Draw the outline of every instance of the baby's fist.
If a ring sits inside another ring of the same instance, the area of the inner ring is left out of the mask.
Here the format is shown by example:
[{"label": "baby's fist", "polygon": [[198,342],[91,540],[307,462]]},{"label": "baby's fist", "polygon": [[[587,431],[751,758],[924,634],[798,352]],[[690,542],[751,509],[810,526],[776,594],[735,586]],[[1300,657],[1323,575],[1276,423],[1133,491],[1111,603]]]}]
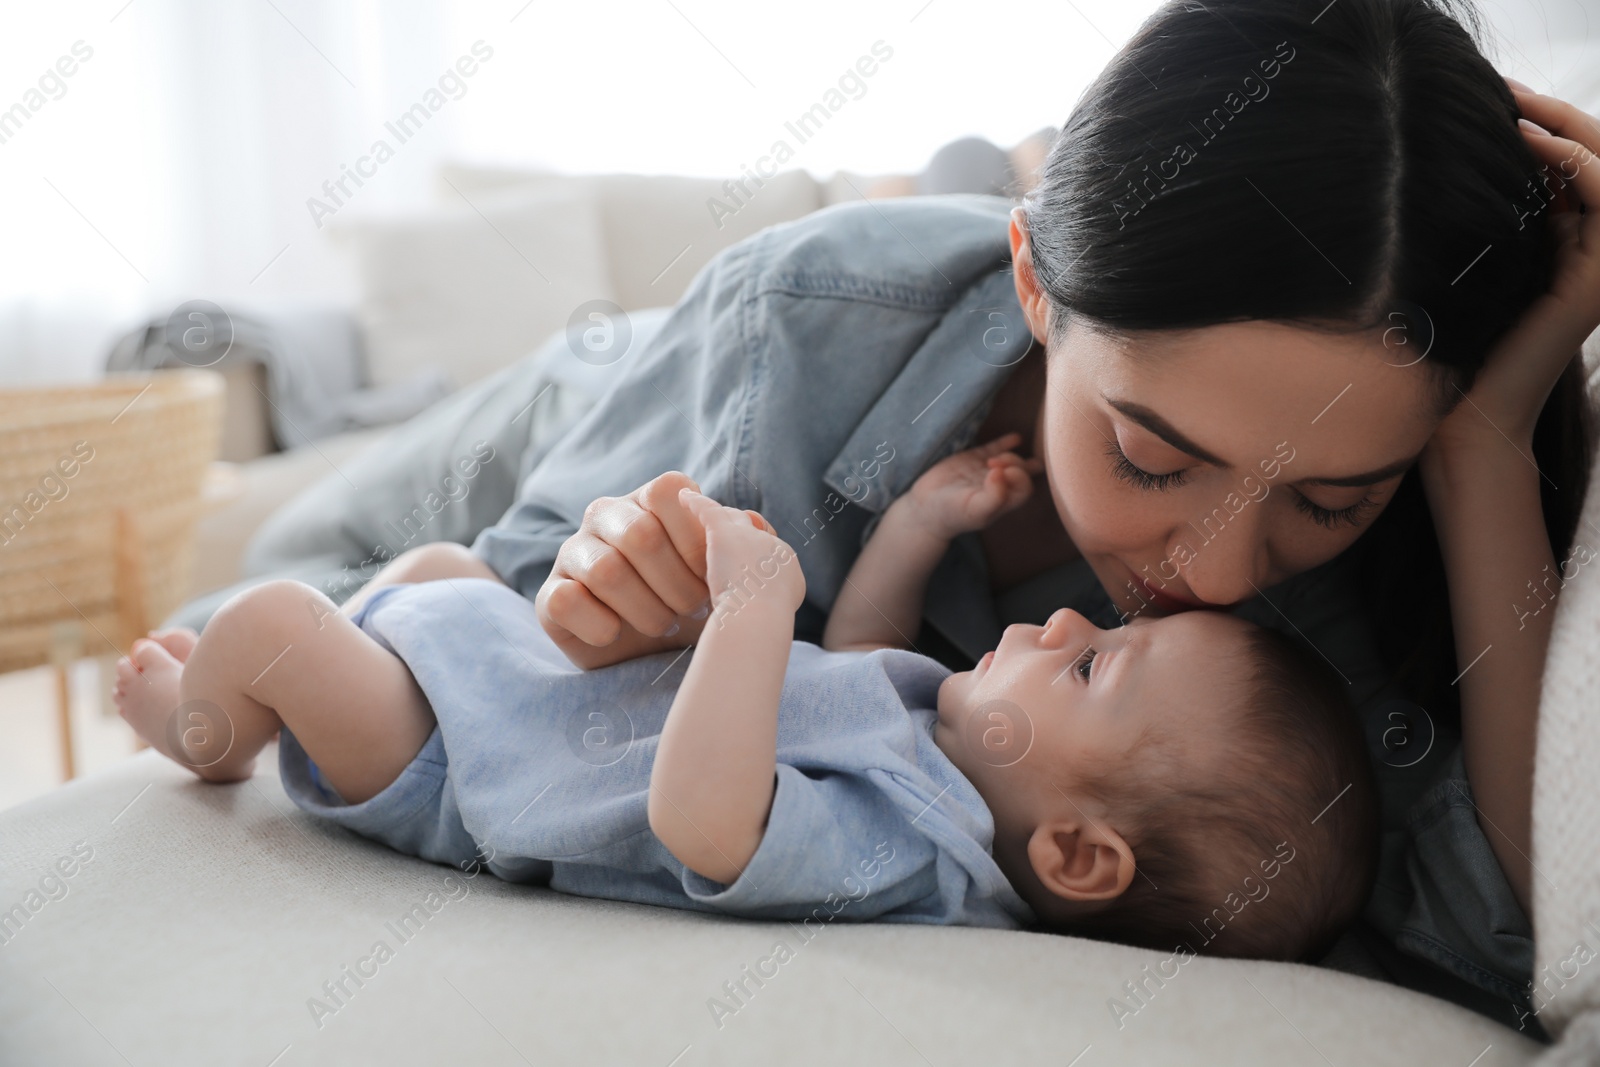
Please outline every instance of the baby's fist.
[{"label": "baby's fist", "polygon": [[985,444],[951,455],[924,472],[912,486],[906,498],[920,521],[941,537],[947,538],[986,527],[1002,515],[1022,505],[1032,493],[1032,475],[1042,470],[1042,460],[1024,459],[1010,450],[1021,442],[1021,434],[1009,433]]},{"label": "baby's fist", "polygon": [[684,507],[701,522],[706,532],[707,570],[706,578],[714,611],[726,616],[750,603],[764,603],[791,615],[805,598],[805,580],[797,557],[761,514],[727,507],[689,488],[679,490],[679,498]]}]

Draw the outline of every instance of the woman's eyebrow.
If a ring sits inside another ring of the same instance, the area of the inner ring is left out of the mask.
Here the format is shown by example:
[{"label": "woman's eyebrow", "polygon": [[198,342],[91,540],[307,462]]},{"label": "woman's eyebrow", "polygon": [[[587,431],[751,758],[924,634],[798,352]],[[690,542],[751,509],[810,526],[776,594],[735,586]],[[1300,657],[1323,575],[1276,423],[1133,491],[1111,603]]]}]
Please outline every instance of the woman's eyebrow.
[{"label": "woman's eyebrow", "polygon": [[1361,488],[1373,485],[1387,480],[1405,472],[1416,462],[1418,457],[1411,457],[1372,471],[1354,475],[1328,478],[1311,478],[1302,480],[1303,484],[1336,487]]},{"label": "woman's eyebrow", "polygon": [[1224,470],[1231,468],[1229,464],[1190,440],[1154,411],[1133,402],[1115,399],[1103,395],[1103,399],[1116,410],[1162,440],[1170,446],[1191,456]]},{"label": "woman's eyebrow", "polygon": [[[1141,405],[1102,395],[1109,405],[1174,448],[1221,469],[1230,469],[1230,465],[1190,440],[1157,413]],[[1362,488],[1388,480],[1409,470],[1417,461],[1418,457],[1413,456],[1371,471],[1353,475],[1302,479],[1302,484],[1333,487]]]}]

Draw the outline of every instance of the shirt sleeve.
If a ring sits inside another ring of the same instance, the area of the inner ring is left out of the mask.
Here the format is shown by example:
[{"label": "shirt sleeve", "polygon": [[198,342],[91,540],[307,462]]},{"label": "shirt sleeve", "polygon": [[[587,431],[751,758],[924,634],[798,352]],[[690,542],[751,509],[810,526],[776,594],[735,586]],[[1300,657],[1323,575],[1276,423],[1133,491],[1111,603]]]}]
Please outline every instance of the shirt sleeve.
[{"label": "shirt sleeve", "polygon": [[731,455],[739,416],[748,400],[751,361],[739,309],[752,244],[763,239],[759,234],[722,250],[701,271],[655,335],[627,349],[617,362],[586,377],[604,390],[589,411],[557,440],[520,485],[516,502],[495,525],[482,531],[471,547],[506,583],[531,599],[545,579],[563,542],[577,530],[587,505],[599,497],[626,495],[665,471],[680,470],[692,477],[708,496],[737,507],[759,507],[759,494]]},{"label": "shirt sleeve", "polygon": [[823,922],[838,918],[854,921],[876,918],[920,899],[939,896],[936,846],[916,830],[899,807],[867,776],[846,773],[808,774],[788,765],[778,764],[776,789],[765,834],[749,864],[736,881],[725,886],[685,868],[682,882],[689,898],[717,910],[752,918],[794,918],[808,914]]},{"label": "shirt sleeve", "polygon": [[1458,744],[1436,782],[1413,806],[1406,821],[1408,836],[1406,871],[1411,891],[1411,904],[1394,936],[1399,946],[1509,1000],[1520,1002],[1528,996],[1527,981],[1533,967],[1534,948],[1532,926],[1517,900],[1481,827]]}]

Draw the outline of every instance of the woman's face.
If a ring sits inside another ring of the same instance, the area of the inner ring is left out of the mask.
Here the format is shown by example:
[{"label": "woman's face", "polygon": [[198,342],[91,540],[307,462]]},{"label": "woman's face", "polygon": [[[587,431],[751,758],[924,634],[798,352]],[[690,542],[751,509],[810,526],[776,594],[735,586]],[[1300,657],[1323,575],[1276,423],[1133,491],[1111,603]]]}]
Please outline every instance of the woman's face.
[{"label": "woman's face", "polygon": [[[1385,347],[1381,334],[1339,335],[1259,321],[1142,336],[1124,346],[1073,323],[1048,357],[1047,390],[1042,403],[1038,441],[1057,511],[1071,539],[1124,614],[1160,615],[1192,607],[1230,605],[1336,556],[1366,530],[1382,511],[1439,422],[1427,367]],[[1036,337],[1045,340],[1047,307],[1030,270],[1017,270],[1018,290]]]}]

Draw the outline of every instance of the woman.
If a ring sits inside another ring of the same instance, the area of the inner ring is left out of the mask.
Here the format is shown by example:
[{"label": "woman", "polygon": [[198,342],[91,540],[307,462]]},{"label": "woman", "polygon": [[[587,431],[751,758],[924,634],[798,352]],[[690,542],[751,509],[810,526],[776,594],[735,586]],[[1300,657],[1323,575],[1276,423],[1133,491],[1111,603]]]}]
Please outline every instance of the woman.
[{"label": "woman", "polygon": [[[1600,147],[1600,124],[1557,100],[1509,90],[1440,0],[1226,0],[1161,8],[1086,91],[1054,146],[1038,187],[1017,210],[997,198],[931,198],[840,206],[758,234],[714,259],[652,340],[618,364],[616,382],[526,477],[515,506],[466,553],[434,548],[402,556],[377,583],[471,573],[491,574],[535,598],[543,625],[573,660],[589,667],[695,642],[706,604],[703,543],[676,498],[683,484],[766,515],[797,552],[811,593],[796,618],[796,636],[814,640],[873,519],[932,462],[974,441],[1018,431],[1044,463],[1050,489],[985,533],[958,540],[934,577],[916,647],[960,669],[993,643],[1003,625],[1072,605],[1103,626],[1138,613],[1223,608],[1302,636],[1342,673],[1375,741],[1386,811],[1383,863],[1367,922],[1329,961],[1439,993],[1511,1022],[1525,1013],[1533,949],[1515,835],[1490,843],[1471,806],[1485,746],[1468,762],[1454,736],[1455,698],[1516,702],[1507,714],[1532,715],[1542,645],[1507,635],[1515,654],[1456,664],[1438,544],[1413,464],[1463,402],[1505,425],[1507,449],[1528,429],[1556,560],[1570,545],[1587,455],[1575,350],[1600,320],[1600,272],[1593,215],[1580,219],[1575,168],[1545,173]],[[1557,136],[1517,130],[1523,112]]]},{"label": "woman", "polygon": [[[1459,688],[1438,549],[1413,463],[1521,316],[1530,315],[1502,362],[1533,361],[1529,338],[1569,358],[1600,318],[1593,262],[1554,283],[1567,305],[1540,299],[1552,285],[1553,217],[1576,223],[1576,198],[1553,199],[1539,173],[1573,146],[1517,131],[1519,109],[1598,150],[1594,128],[1552,99],[1511,93],[1458,24],[1431,3],[1240,1],[1159,11],[1084,94],[1008,234],[1017,304],[1046,357],[1022,359],[1000,385],[982,373],[1017,358],[992,276],[968,281],[961,252],[926,246],[912,219],[859,209],[831,225],[889,245],[902,270],[867,252],[852,266],[815,217],[711,267],[673,318],[742,357],[745,369],[667,340],[630,380],[528,480],[520,508],[475,546],[497,572],[535,595],[546,627],[575,659],[592,664],[692,642],[705,592],[700,544],[673,501],[682,479],[668,475],[590,505],[570,538],[571,506],[604,450],[694,472],[727,502],[762,510],[792,542],[820,599],[800,632],[823,616],[868,518],[940,452],[1017,430],[1046,462],[1050,491],[949,564],[944,605],[932,604],[919,645],[952,658],[983,645],[984,600],[997,624],[1108,595],[1119,614],[1227,607],[1304,635],[1345,673],[1378,734],[1403,723],[1413,750],[1377,749],[1387,775],[1386,865],[1368,919],[1385,937],[1369,946],[1390,974],[1513,1019],[1531,967],[1531,934],[1497,847],[1485,841],[1464,786],[1478,781],[1451,738]],[[1585,476],[1578,365],[1573,361],[1550,397],[1533,442],[1555,559],[1565,560]],[[914,315],[912,337],[895,336],[896,316],[861,309],[923,296],[908,276],[982,295],[941,309],[934,329],[974,341],[965,375],[925,366],[914,390],[901,374],[932,338]],[[1469,676],[1466,698],[1514,690],[1535,701],[1539,664],[1492,657]],[[623,423],[670,400],[669,431]],[[843,344],[873,367],[821,360],[814,351]],[[562,539],[548,576],[532,582],[523,568],[549,562],[552,525]],[[791,502],[777,486],[798,486],[814,499]],[[1430,759],[1404,767],[1431,741]]]}]

